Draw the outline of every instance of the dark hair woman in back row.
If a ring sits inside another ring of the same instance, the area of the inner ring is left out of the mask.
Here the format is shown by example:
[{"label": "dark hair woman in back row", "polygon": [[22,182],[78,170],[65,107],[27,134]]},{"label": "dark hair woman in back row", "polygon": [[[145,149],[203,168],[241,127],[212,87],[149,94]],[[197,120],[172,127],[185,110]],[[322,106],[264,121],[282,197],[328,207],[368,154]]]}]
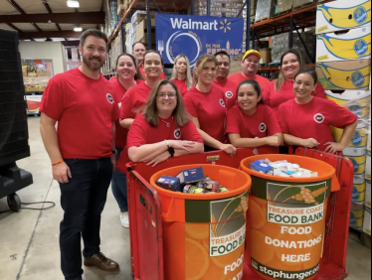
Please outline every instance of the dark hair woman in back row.
[{"label": "dark hair woman in back row", "polygon": [[[317,97],[312,95],[318,80],[316,72],[313,68],[305,68],[296,75],[293,90],[296,97],[279,106],[277,114],[284,136],[284,140],[287,145],[307,147],[308,148],[315,148],[318,150],[333,153],[341,153],[349,144],[355,132],[357,125],[357,116],[346,109],[338,105],[333,101]],[[339,144],[334,142],[331,131],[331,126],[345,130]]]},{"label": "dark hair woman in back row", "polygon": [[262,99],[262,95],[260,86],[256,81],[246,80],[240,84],[237,90],[237,105],[228,111],[226,129],[231,143],[236,147],[245,147],[254,148],[267,145],[277,147],[281,145],[283,141],[281,130],[275,113],[269,106],[265,105]]}]

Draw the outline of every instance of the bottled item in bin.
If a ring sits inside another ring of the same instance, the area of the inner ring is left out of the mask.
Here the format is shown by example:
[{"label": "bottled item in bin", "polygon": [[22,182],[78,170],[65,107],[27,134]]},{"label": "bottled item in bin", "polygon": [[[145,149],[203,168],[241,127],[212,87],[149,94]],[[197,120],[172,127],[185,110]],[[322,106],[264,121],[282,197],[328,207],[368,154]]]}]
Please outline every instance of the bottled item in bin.
[{"label": "bottled item in bin", "polygon": [[202,188],[195,186],[190,185],[186,185],[184,188],[184,193],[197,194],[203,194],[205,192],[204,188]]},{"label": "bottled item in bin", "polygon": [[223,192],[227,192],[230,191],[226,188],[221,186],[220,188],[220,192],[223,193]]}]

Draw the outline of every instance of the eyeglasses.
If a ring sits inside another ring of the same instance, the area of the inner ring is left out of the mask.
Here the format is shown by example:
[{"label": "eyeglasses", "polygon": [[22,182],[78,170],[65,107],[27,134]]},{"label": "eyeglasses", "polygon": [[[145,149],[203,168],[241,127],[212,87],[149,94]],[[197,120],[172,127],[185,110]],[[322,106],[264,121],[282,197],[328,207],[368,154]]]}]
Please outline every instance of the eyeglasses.
[{"label": "eyeglasses", "polygon": [[161,99],[165,99],[167,97],[171,99],[172,99],[176,98],[176,94],[174,93],[167,93],[169,94],[165,93],[160,93],[156,96]]}]

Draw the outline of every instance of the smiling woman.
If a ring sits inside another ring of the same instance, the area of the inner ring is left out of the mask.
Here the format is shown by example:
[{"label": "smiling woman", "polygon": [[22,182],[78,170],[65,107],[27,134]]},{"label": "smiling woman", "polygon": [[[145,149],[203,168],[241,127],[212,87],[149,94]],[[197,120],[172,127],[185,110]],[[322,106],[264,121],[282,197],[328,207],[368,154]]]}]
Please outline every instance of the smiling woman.
[{"label": "smiling woman", "polygon": [[129,162],[148,162],[148,165],[155,166],[160,163],[167,160],[171,157],[176,157],[189,154],[200,153],[204,152],[203,141],[183,104],[182,97],[177,88],[171,81],[166,80],[162,80],[154,87],[148,100],[144,107],[143,112],[137,115],[129,131],[127,144],[117,163],[117,167],[121,172],[126,173],[126,164]]}]

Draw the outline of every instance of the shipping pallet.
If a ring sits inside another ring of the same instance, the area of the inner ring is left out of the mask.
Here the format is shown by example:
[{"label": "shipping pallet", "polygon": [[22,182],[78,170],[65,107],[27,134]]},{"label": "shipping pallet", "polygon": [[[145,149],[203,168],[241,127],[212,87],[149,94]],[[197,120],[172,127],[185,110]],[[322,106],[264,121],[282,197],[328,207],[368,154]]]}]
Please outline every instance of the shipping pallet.
[{"label": "shipping pallet", "polygon": [[259,19],[261,20],[256,20],[255,23],[259,23],[270,19],[270,17],[266,17],[268,18]]},{"label": "shipping pallet", "polygon": [[309,6],[310,6],[314,5],[317,1],[314,0],[314,1],[307,3],[305,3],[299,6],[295,7],[293,7],[293,11],[300,10]]}]

